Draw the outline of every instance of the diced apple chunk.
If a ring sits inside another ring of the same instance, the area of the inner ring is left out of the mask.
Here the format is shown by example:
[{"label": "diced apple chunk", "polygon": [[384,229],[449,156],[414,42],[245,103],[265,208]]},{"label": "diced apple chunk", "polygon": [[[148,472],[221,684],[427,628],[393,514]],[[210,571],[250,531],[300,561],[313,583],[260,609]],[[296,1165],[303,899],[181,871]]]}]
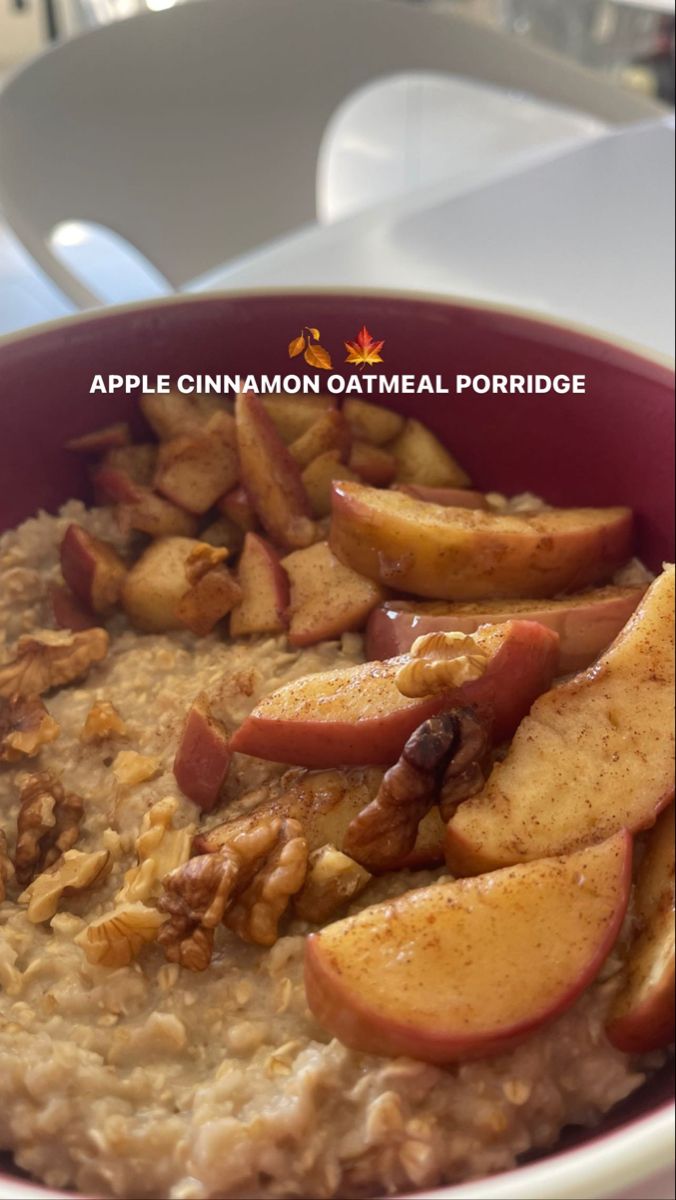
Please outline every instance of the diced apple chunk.
[{"label": "diced apple chunk", "polygon": [[372,445],[367,442],[355,440],[348,460],[351,470],[363,481],[374,486],[385,487],[391,483],[396,476],[397,466],[394,457],[386,450]]},{"label": "diced apple chunk", "polygon": [[117,422],[71,439],[65,443],[65,448],[78,453],[96,455],[113,448],[117,448],[128,445],[131,440],[130,428],[126,422]]},{"label": "diced apple chunk", "polygon": [[413,418],[409,418],[400,434],[387,447],[396,460],[397,478],[401,483],[412,483],[435,487],[452,487],[461,488],[469,485],[469,476],[437,438],[420,422]]},{"label": "diced apple chunk", "polygon": [[345,632],[362,629],[371,610],[383,600],[383,593],[379,586],[357,574],[339,562],[331,552],[326,542],[319,542],[305,549],[296,551],[283,560],[282,565],[288,574],[291,587],[289,641],[292,645],[303,646],[338,637]]},{"label": "diced apple chunk", "polygon": [[223,565],[216,565],[194,582],[177,603],[176,615],[180,623],[196,635],[201,637],[209,634],[218,622],[224,618],[239,602],[242,594],[239,585],[229,570]]},{"label": "diced apple chunk", "polygon": [[650,827],[674,793],[674,570],[671,566],[654,582],[616,641],[592,668],[541,696],[519,728],[505,760],[495,766],[483,791],[461,805],[448,827],[447,857],[450,869],[457,874],[473,874],[507,864],[561,853],[610,835],[623,827],[635,832]]},{"label": "diced apple chunk", "polygon": [[48,591],[48,597],[55,625],[59,628],[79,631],[94,628],[100,625],[100,621],[91,610],[80,601],[67,587],[56,584],[50,584]]},{"label": "diced apple chunk", "polygon": [[177,392],[165,394],[144,394],[140,400],[140,406],[146,420],[160,441],[166,441],[181,435],[199,431],[215,413],[225,411],[222,399],[216,396],[187,395]]},{"label": "diced apple chunk", "polygon": [[325,412],[297,439],[289,447],[289,451],[302,470],[320,455],[328,451],[337,451],[342,462],[346,461],[352,440],[349,426],[343,414],[335,409],[330,409]]},{"label": "diced apple chunk", "polygon": [[232,737],[232,749],[274,761],[310,767],[367,764],[392,765],[399,757],[407,738],[423,721],[444,709],[474,705],[482,718],[492,723],[494,739],[498,743],[511,735],[536,698],[551,684],[558,655],[558,636],[552,631],[536,623],[513,621],[501,626],[485,626],[474,635],[475,644],[488,660],[484,673],[478,678],[443,692],[416,698],[405,697],[396,685],[399,669],[410,660],[408,656],[310,675],[290,683],[261,700]]},{"label": "diced apple chunk", "polygon": [[289,550],[310,544],[315,536],[309,502],[297,465],[284,444],[260,399],[251,392],[238,396],[235,410],[242,483],[258,516],[273,542]]},{"label": "diced apple chunk", "polygon": [[241,599],[231,612],[230,621],[230,635],[236,637],[268,633],[282,633],[288,624],[289,585],[287,575],[274,548],[257,534],[250,532],[245,535],[244,547],[237,567],[237,579],[241,592]]},{"label": "diced apple chunk", "polygon": [[347,397],[342,410],[349,423],[354,438],[379,446],[392,441],[403,431],[405,420],[402,416],[382,406],[373,404],[353,397]]},{"label": "diced apple chunk", "polygon": [[[209,632],[215,623],[222,618],[239,599],[240,591],[234,579],[223,565],[208,556],[219,553],[205,543],[182,537],[159,538],[147,548],[128,573],[122,593],[123,606],[129,619],[137,628],[150,632],[158,632],[187,628],[201,636]],[[203,555],[210,565],[200,576],[189,571],[197,555]]]},{"label": "diced apple chunk", "polygon": [[262,401],[266,411],[272,420],[282,440],[287,444],[291,444],[304,434],[323,413],[335,407],[333,399],[328,396],[298,396],[283,394],[264,397]]},{"label": "diced apple chunk", "polygon": [[232,488],[239,476],[239,463],[234,420],[228,413],[220,413],[217,422],[211,421],[203,432],[180,435],[163,443],[159,452],[154,481],[155,488],[174,503],[192,513],[202,514],[212,507],[221,496]]},{"label": "diced apple chunk", "polygon": [[137,488],[132,502],[118,504],[116,511],[118,522],[123,531],[134,530],[145,533],[154,538],[171,537],[192,537],[197,531],[197,517],[147,488]]},{"label": "diced apple chunk", "polygon": [[316,458],[306,467],[302,474],[302,481],[308,497],[313,514],[318,519],[328,516],[331,510],[331,498],[333,482],[337,480],[357,480],[357,476],[351,468],[343,463],[339,451],[328,451]]},{"label": "diced apple chunk", "polygon": [[468,880],[452,880],[411,891],[332,924],[310,936],[306,944],[305,975],[307,999],[314,1016],[329,1033],[357,1051],[444,1064],[494,1056],[510,1049],[569,1008],[597,975],[614,944],[626,912],[631,886],[632,838],[622,832],[607,841],[565,857],[544,859]]},{"label": "diced apple chunk", "polygon": [[394,589],[436,599],[465,600],[523,597],[542,598],[607,580],[631,555],[633,526],[631,511],[625,508],[551,509],[523,514],[508,514],[447,507],[417,500],[394,490],[385,491],[354,483],[336,482],[333,486],[330,542],[336,556],[359,572]]},{"label": "diced apple chunk", "polygon": [[174,776],[181,791],[204,811],[211,811],[218,802],[229,767],[231,756],[225,727],[211,712],[207,696],[201,693],[190,707],[182,732],[173,767]]},{"label": "diced apple chunk", "polygon": [[630,946],[623,984],[610,1012],[606,1027],[608,1038],[617,1048],[631,1054],[641,1054],[668,1047],[675,1037],[675,895],[674,808],[672,804],[659,818],[655,826],[648,835],[646,849],[637,871],[634,904],[634,936]]},{"label": "diced apple chunk", "polygon": [[244,532],[256,530],[258,523],[254,508],[244,488],[240,485],[232,489],[219,499],[216,506],[219,512],[230,520]]},{"label": "diced apple chunk", "polygon": [[97,614],[110,613],[117,605],[127,572],[126,564],[111,544],[93,535],[77,524],[71,523],[67,528],[60,545],[61,570],[65,581],[77,598]]},{"label": "diced apple chunk", "polygon": [[153,444],[142,443],[110,449],[92,473],[92,481],[98,502],[102,503],[135,502],[140,490],[147,487],[152,483],[157,457],[157,447]]}]

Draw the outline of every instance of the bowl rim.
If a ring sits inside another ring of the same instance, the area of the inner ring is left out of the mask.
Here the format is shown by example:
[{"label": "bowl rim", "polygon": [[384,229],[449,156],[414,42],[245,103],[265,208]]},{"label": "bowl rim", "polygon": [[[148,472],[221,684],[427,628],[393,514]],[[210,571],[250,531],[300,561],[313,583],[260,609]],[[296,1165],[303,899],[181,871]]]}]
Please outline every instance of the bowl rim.
[{"label": "bowl rim", "polygon": [[673,375],[676,364],[676,356],[666,354],[608,331],[567,318],[563,318],[528,307],[507,303],[497,303],[463,295],[412,289],[394,289],[371,287],[298,286],[294,287],[261,287],[188,293],[180,293],[121,304],[88,309],[16,330],[0,336],[0,354],[6,349],[33,338],[113,317],[159,310],[184,304],[197,305],[220,300],[279,299],[306,296],[316,298],[357,300],[361,297],[386,301],[424,303],[494,315],[513,317],[540,327],[559,330],[593,343],[622,351],[643,363],[659,367]]},{"label": "bowl rim", "polygon": [[[464,1183],[424,1191],[425,1200],[531,1200],[592,1200],[609,1195],[612,1188],[628,1188],[669,1165],[674,1160],[674,1101],[667,1100],[641,1116],[631,1118],[617,1129],[596,1134],[586,1144],[544,1154],[538,1161]],[[4,350],[65,329],[103,322],[110,318],[171,308],[180,305],[200,305],[218,300],[237,301],[307,297],[357,301],[362,298],[417,304],[426,304],[515,318],[539,328],[562,331],[589,344],[589,349],[604,347],[621,351],[639,365],[658,367],[665,384],[673,380],[675,358],[610,332],[572,320],[510,303],[496,303],[460,295],[406,289],[304,286],[300,287],[262,287],[193,293],[184,293],[86,310],[0,335],[0,369]],[[0,1200],[46,1200],[77,1195],[0,1172]],[[422,1193],[405,1193],[411,1198]]]}]

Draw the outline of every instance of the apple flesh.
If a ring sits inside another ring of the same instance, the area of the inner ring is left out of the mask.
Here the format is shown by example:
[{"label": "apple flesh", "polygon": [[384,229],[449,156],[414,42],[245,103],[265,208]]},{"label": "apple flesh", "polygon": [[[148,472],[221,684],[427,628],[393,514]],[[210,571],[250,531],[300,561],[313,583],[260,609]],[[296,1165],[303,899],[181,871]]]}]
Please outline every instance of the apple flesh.
[{"label": "apple flesh", "polygon": [[353,470],[342,461],[340,453],[335,450],[325,452],[317,457],[303,470],[302,481],[314,518],[321,519],[327,517],[331,510],[331,498],[333,482],[337,480],[357,480],[357,476]]},{"label": "apple flesh", "polygon": [[468,600],[521,597],[542,598],[604,581],[630,557],[632,544],[632,514],[627,508],[591,509],[552,509],[536,513],[506,514],[448,507],[422,502],[399,492],[379,490],[359,484],[338,482],[333,485],[330,543],[335,555],[355,570],[390,587],[435,599]]},{"label": "apple flesh", "polygon": [[674,1041],[675,1031],[675,903],[674,882],[675,864],[674,841],[675,830],[674,809],[672,804],[660,817],[648,836],[645,854],[638,869],[634,901],[635,936],[630,947],[623,986],[610,1012],[606,1028],[608,1039],[620,1050],[633,1054],[640,1054],[664,1048]]},{"label": "apple flesh", "polygon": [[309,429],[289,446],[289,451],[302,470],[320,455],[330,451],[337,451],[341,460],[345,461],[349,453],[352,439],[350,429],[346,419],[337,409],[329,409],[320,416]]},{"label": "apple flesh", "polygon": [[222,563],[211,568],[191,585],[178,602],[176,606],[176,616],[181,625],[200,637],[206,636],[211,633],[217,623],[229,613],[241,599],[241,589],[234,577]]},{"label": "apple flesh", "polygon": [[344,402],[342,410],[348,422],[354,438],[378,446],[384,445],[397,437],[404,428],[405,420],[402,416],[380,405],[376,405],[353,397],[348,397]]},{"label": "apple flesh", "polygon": [[233,638],[250,635],[282,633],[288,625],[289,585],[288,577],[274,548],[259,535],[250,532],[245,535],[244,545],[237,569],[237,581],[241,590],[241,599],[231,612],[230,621],[230,633]]},{"label": "apple flesh", "polygon": [[494,1056],[509,1049],[568,1009],[597,975],[614,944],[626,912],[631,886],[632,838],[623,832],[600,844],[566,856],[511,867],[476,879],[448,881],[411,891],[330,925],[306,941],[305,980],[308,1005],[321,1026],[349,1047],[370,1054],[411,1057],[418,1060],[442,1064]]},{"label": "apple flesh", "polygon": [[494,741],[499,742],[510,736],[537,696],[551,684],[558,656],[558,635],[536,623],[512,621],[500,626],[487,626],[476,632],[475,641],[490,659],[482,676],[448,691],[419,698],[408,698],[400,692],[394,680],[406,657],[319,673],[291,682],[262,700],[233,735],[232,749],[266,759],[310,767],[367,764],[390,765],[398,760],[407,738],[426,719],[447,708],[474,706],[482,718],[491,723]]},{"label": "apple flesh", "polygon": [[239,463],[234,419],[224,411],[206,425],[204,432],[181,435],[166,442],[160,447],[153,486],[168,499],[188,511],[199,515],[205,513],[226,492],[232,488],[239,478]]},{"label": "apple flesh", "polygon": [[306,646],[325,640],[340,637],[342,633],[361,629],[374,607],[382,602],[384,593],[378,585],[360,576],[337,560],[325,541],[294,552],[281,561],[290,581],[290,623],[288,637],[290,644],[297,646]]},{"label": "apple flesh", "polygon": [[616,641],[594,666],[540,697],[519,728],[505,760],[495,766],[482,792],[462,804],[448,826],[447,861],[453,874],[473,874],[516,862],[562,853],[625,828],[634,832],[649,828],[674,795],[674,567],[669,567],[652,585]]},{"label": "apple flesh", "polygon": [[55,626],[60,628],[78,631],[94,628],[100,625],[100,621],[90,609],[86,606],[65,586],[56,584],[51,584],[48,589],[48,598]]},{"label": "apple flesh", "polygon": [[78,453],[95,455],[103,453],[110,449],[117,448],[128,445],[131,440],[129,425],[125,422],[117,422],[71,439],[65,443],[65,448]]},{"label": "apple flesh", "polygon": [[335,407],[333,399],[328,396],[298,396],[283,394],[263,397],[262,403],[284,443],[289,445],[299,438],[327,411]]},{"label": "apple flesh", "polygon": [[354,440],[348,462],[351,469],[359,479],[368,484],[375,486],[386,487],[394,480],[397,468],[393,455],[381,447],[374,446],[367,442]]},{"label": "apple flesh", "polygon": [[448,507],[457,507],[477,509],[487,511],[491,509],[484,493],[465,488],[433,487],[417,484],[395,484],[393,489],[415,499]]},{"label": "apple flesh", "polygon": [[141,396],[140,406],[146,420],[160,441],[167,441],[179,436],[197,431],[216,413],[225,411],[222,399],[216,396],[190,396],[175,391],[168,394],[148,394]]},{"label": "apple flesh", "polygon": [[244,532],[256,530],[258,524],[255,511],[243,486],[239,485],[229,491],[218,500],[216,507],[221,514],[229,519]]},{"label": "apple flesh", "polygon": [[[375,798],[383,778],[383,771],[374,767],[362,769],[288,772],[275,787],[275,794],[256,808],[246,819],[253,825],[264,815],[292,818],[300,821],[310,854],[329,844],[341,851],[350,822]],[[398,861],[395,869],[420,869],[436,866],[443,862],[445,825],[436,806],[421,820],[414,848]],[[233,822],[227,822],[199,835],[192,846],[195,853],[217,852],[231,837]]]},{"label": "apple flesh", "polygon": [[152,482],[157,459],[157,446],[149,443],[141,443],[110,449],[92,472],[92,480],[97,501],[101,503],[134,502],[137,498],[140,490],[148,487]]},{"label": "apple flesh", "polygon": [[129,571],[122,592],[122,604],[128,618],[134,626],[147,632],[159,632],[188,628],[199,636],[205,636],[239,599],[241,594],[236,582],[222,563],[215,563],[198,578],[190,579],[187,571],[197,552],[209,551],[213,554],[213,548],[192,538],[178,537],[158,538],[149,546]]},{"label": "apple flesh", "polygon": [[116,510],[117,521],[121,529],[126,532],[133,530],[144,533],[154,538],[162,538],[175,536],[192,538],[197,531],[198,521],[194,515],[154,492],[150,488],[137,486],[132,500],[117,505]]},{"label": "apple flesh", "polygon": [[257,515],[274,543],[288,549],[295,549],[310,544],[315,536],[309,503],[297,464],[291,456],[260,399],[250,392],[237,396],[235,413],[242,483]]},{"label": "apple flesh", "polygon": [[470,484],[469,476],[448,451],[428,428],[416,419],[409,418],[398,436],[388,445],[388,449],[395,459],[397,480],[402,483],[420,484],[432,487],[445,487],[462,488]]},{"label": "apple flesh", "polygon": [[173,766],[173,772],[180,791],[204,811],[211,811],[218,803],[231,760],[231,754],[225,727],[215,718],[210,709],[207,697],[202,693],[192,704],[185,721]]},{"label": "apple flesh", "polygon": [[407,652],[418,636],[437,631],[455,631],[471,634],[484,623],[498,624],[514,618],[540,622],[559,633],[559,675],[574,672],[589,666],[617,635],[638,605],[645,587],[621,587],[611,585],[559,599],[453,603],[435,602],[388,602],[374,610],[369,619],[366,637],[367,656],[372,659],[383,659]]},{"label": "apple flesh", "polygon": [[71,523],[67,528],[60,544],[60,559],[62,574],[67,585],[81,602],[98,615],[110,613],[118,604],[127,571],[127,566],[111,544],[93,535],[77,524]]}]

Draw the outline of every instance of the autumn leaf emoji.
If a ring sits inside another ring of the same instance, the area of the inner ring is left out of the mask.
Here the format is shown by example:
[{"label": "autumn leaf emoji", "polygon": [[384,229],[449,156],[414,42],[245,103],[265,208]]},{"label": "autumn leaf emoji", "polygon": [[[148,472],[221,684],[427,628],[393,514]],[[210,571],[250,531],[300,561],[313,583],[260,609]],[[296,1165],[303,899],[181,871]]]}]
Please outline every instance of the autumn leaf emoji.
[{"label": "autumn leaf emoji", "polygon": [[303,327],[299,336],[290,342],[288,348],[289,357],[294,358],[302,353],[305,360],[310,366],[324,370],[332,370],[332,361],[330,355],[326,349],[320,345],[320,330],[314,327]]},{"label": "autumn leaf emoji", "polygon": [[369,364],[375,364],[383,362],[380,352],[384,344],[383,340],[375,341],[365,325],[363,325],[355,341],[345,341],[345,347],[348,352],[346,362],[363,366]]}]

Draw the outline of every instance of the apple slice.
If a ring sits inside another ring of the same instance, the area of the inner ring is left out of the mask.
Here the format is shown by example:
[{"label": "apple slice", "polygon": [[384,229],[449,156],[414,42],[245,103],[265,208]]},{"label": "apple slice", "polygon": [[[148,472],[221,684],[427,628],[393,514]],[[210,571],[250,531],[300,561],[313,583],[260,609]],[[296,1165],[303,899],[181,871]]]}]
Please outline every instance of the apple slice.
[{"label": "apple slice", "polygon": [[186,537],[164,537],[152,542],[129,571],[122,592],[122,603],[128,618],[135,627],[148,632],[161,632],[178,629],[189,628],[199,636],[206,635],[240,598],[240,589],[228,571],[214,555],[223,554],[207,544]]},{"label": "apple slice", "polygon": [[163,443],[159,451],[153,486],[171,501],[192,513],[203,514],[226,492],[232,488],[239,478],[239,463],[234,419],[224,411],[207,424],[203,432],[180,435]]},{"label": "apple slice", "polygon": [[387,446],[395,459],[398,482],[420,484],[433,487],[448,487],[461,488],[469,485],[469,476],[437,438],[420,421],[409,417],[397,438]]},{"label": "apple slice", "polygon": [[[350,822],[376,797],[384,772],[378,768],[288,772],[273,787],[273,794],[246,817],[236,819],[256,824],[262,815],[281,816],[300,821],[310,854],[329,844],[341,850]],[[443,862],[445,825],[436,806],[421,820],[414,848],[396,864],[396,869],[419,869],[436,866]],[[197,836],[193,849],[198,854],[218,851],[231,837],[233,822],[229,821]]]},{"label": "apple slice", "polygon": [[345,461],[349,453],[352,439],[350,429],[346,419],[337,409],[328,409],[304,433],[289,446],[289,451],[302,470],[320,455],[328,451],[337,451],[341,460]]},{"label": "apple slice", "polygon": [[351,470],[363,481],[374,486],[387,487],[396,477],[397,465],[393,455],[383,448],[374,446],[367,442],[355,440],[348,460]]},{"label": "apple slice", "polygon": [[92,480],[97,501],[101,503],[134,502],[140,489],[146,488],[152,483],[157,457],[157,446],[147,442],[110,449],[92,472]]},{"label": "apple slice", "polygon": [[210,811],[217,805],[229,767],[231,758],[226,729],[222,723],[216,719],[210,709],[207,696],[202,692],[192,704],[185,721],[173,766],[173,772],[181,792],[204,811]]},{"label": "apple slice", "polygon": [[444,507],[456,507],[476,509],[488,511],[491,507],[484,493],[465,488],[433,487],[417,484],[394,484],[394,490],[419,500],[440,505]]},{"label": "apple slice", "polygon": [[231,572],[222,564],[217,564],[206,570],[204,574],[192,580],[188,569],[188,578],[191,585],[176,605],[176,616],[181,625],[187,628],[197,636],[202,637],[211,633],[217,623],[221,620],[239,603],[242,594],[241,589]]},{"label": "apple slice", "polygon": [[325,541],[294,552],[282,560],[282,566],[288,574],[291,589],[289,609],[290,613],[289,642],[296,646],[306,646],[325,640],[340,637],[342,633],[362,629],[371,610],[382,601],[384,593],[379,586],[359,575],[338,561]]},{"label": "apple slice", "polygon": [[131,442],[130,426],[125,422],[117,422],[71,439],[65,443],[65,449],[79,453],[96,455],[111,449],[126,446]]},{"label": "apple slice", "polygon": [[356,480],[357,476],[350,467],[344,464],[338,450],[324,452],[313,460],[302,472],[302,482],[309,501],[312,513],[318,520],[328,516],[331,510],[331,496],[333,482],[337,480]]},{"label": "apple slice", "polygon": [[380,405],[376,405],[353,397],[348,397],[344,402],[342,411],[347,419],[355,439],[380,446],[390,442],[400,434],[404,428],[405,420],[402,416]]},{"label": "apple slice", "polygon": [[198,522],[195,516],[147,488],[135,485],[134,497],[130,502],[118,504],[116,510],[117,521],[121,529],[126,532],[133,530],[145,533],[154,538],[173,537],[193,537],[197,530]]},{"label": "apple slice", "polygon": [[282,633],[288,625],[289,583],[287,575],[274,548],[257,534],[250,532],[245,535],[244,547],[237,567],[237,581],[241,590],[241,599],[231,612],[230,621],[230,633],[232,637],[260,634]]},{"label": "apple slice", "polygon": [[517,732],[506,759],[495,767],[481,793],[462,804],[448,826],[447,861],[454,874],[474,874],[507,864],[561,853],[612,834],[624,826],[634,832],[650,827],[674,793],[674,567],[669,567],[652,585],[616,641],[594,666],[539,698]]},{"label": "apple slice", "polygon": [[177,392],[166,394],[147,394],[140,397],[140,406],[146,420],[160,441],[170,440],[178,436],[199,431],[215,413],[224,412],[223,400],[217,396],[187,395]]},{"label": "apple slice", "polygon": [[631,886],[632,838],[623,832],[601,844],[564,856],[516,866],[474,879],[447,881],[412,891],[332,924],[307,939],[305,962],[306,993],[311,1012],[328,1032],[353,1049],[372,1054],[412,1057],[417,1060],[443,1064],[494,1056],[513,1047],[568,1009],[595,978],[614,944],[626,912]]},{"label": "apple slice", "polygon": [[308,545],[313,541],[314,531],[310,507],[298,466],[288,451],[260,399],[251,392],[237,396],[235,412],[242,482],[260,520],[274,542],[290,550]]},{"label": "apple slice", "polygon": [[126,564],[111,544],[93,535],[77,524],[71,523],[67,528],[60,545],[60,560],[62,573],[65,581],[77,598],[97,614],[111,613],[118,603],[127,572]]},{"label": "apple slice", "polygon": [[457,631],[471,634],[484,623],[498,624],[513,618],[540,622],[559,633],[559,656],[558,673],[565,674],[588,667],[617,635],[636,608],[645,591],[645,587],[622,587],[610,585],[555,600],[523,600],[456,603],[438,602],[388,602],[373,611],[369,619],[366,637],[367,656],[372,659],[383,659],[407,652],[417,637],[435,631]]},{"label": "apple slice", "polygon": [[229,491],[217,501],[216,507],[221,514],[229,519],[244,532],[255,530],[258,524],[256,513],[244,488],[240,484]]},{"label": "apple slice", "polygon": [[100,622],[91,610],[84,605],[67,587],[56,584],[50,584],[48,588],[48,598],[55,625],[60,628],[78,631],[98,627]]},{"label": "apple slice", "polygon": [[531,596],[537,599],[600,582],[612,575],[632,554],[632,514],[627,508],[591,509],[553,509],[529,514],[507,514],[452,508],[423,502],[398,492],[369,488],[358,483],[334,483],[330,542],[335,555],[358,572],[395,589],[437,599],[469,600]]},{"label": "apple slice", "polygon": [[310,767],[362,764],[392,764],[397,760],[408,737],[425,719],[446,708],[475,706],[481,718],[492,721],[494,741],[498,742],[510,736],[537,696],[551,684],[558,655],[558,636],[552,631],[536,623],[512,621],[500,626],[486,626],[475,634],[475,643],[490,659],[482,676],[448,691],[419,698],[405,697],[395,684],[398,670],[409,661],[408,656],[315,674],[291,682],[262,700],[233,735],[232,749],[274,761]]},{"label": "apple slice", "polygon": [[630,948],[624,984],[610,1012],[606,1028],[609,1040],[620,1050],[633,1054],[641,1054],[667,1047],[675,1038],[675,938],[674,919],[675,897],[674,807],[672,804],[660,817],[648,837],[645,854],[638,869],[634,901],[635,937]]},{"label": "apple slice", "polygon": [[333,399],[328,396],[300,396],[281,394],[262,398],[262,403],[281,438],[287,444],[293,443],[300,437],[327,411],[335,407]]}]

